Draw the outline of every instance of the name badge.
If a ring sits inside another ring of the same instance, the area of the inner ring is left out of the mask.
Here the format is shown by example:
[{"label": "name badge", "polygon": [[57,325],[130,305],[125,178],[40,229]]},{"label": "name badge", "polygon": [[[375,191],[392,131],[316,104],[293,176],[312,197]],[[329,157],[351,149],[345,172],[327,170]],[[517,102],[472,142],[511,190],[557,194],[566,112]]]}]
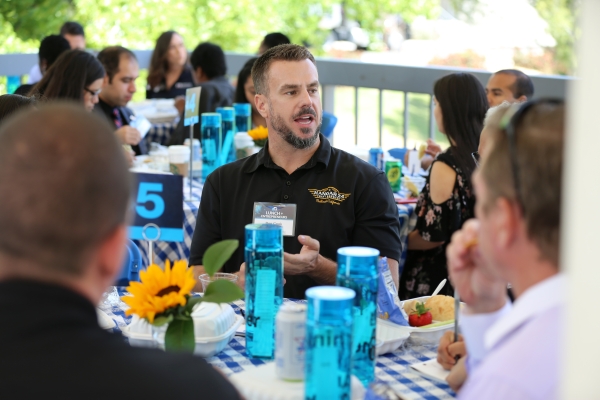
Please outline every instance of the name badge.
[{"label": "name badge", "polygon": [[253,223],[258,224],[274,224],[282,226],[283,236],[295,236],[296,208],[296,204],[273,203],[263,202],[254,202],[253,219]]}]

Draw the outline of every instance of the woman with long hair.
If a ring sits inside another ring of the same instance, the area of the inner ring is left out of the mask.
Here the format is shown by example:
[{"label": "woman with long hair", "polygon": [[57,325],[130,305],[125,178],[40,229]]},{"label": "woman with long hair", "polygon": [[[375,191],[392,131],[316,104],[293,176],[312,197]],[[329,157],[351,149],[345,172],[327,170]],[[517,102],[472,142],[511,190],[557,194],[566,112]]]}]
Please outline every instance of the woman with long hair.
[{"label": "woman with long hair", "polygon": [[[420,194],[415,211],[418,219],[415,229],[409,234],[407,258],[400,280],[399,297],[403,299],[430,295],[441,280],[448,277],[445,251],[453,233],[460,228],[467,219],[474,217],[474,209],[475,199],[471,184],[471,175],[476,166],[471,154],[478,150],[479,139],[488,105],[484,88],[474,75],[466,73],[456,73],[441,78],[434,84],[434,116],[439,131],[447,136],[451,146],[436,157],[431,166],[425,187]],[[454,294],[451,285],[447,283],[441,293],[449,295]]]},{"label": "woman with long hair", "polygon": [[251,72],[253,66],[257,58],[252,58],[247,61],[239,72],[234,99],[234,103],[250,103],[252,110],[252,127],[254,128],[260,126],[267,127],[265,117],[262,117],[256,108],[254,100],[255,94],[254,84],[252,79]]},{"label": "woman with long hair", "polygon": [[146,99],[159,98],[175,98],[179,96],[185,96],[186,89],[190,88],[196,85],[191,68],[188,63],[188,54],[181,36],[174,31],[168,31],[161,34],[157,40],[156,45],[151,58],[147,81],[148,82],[146,94]]},{"label": "woman with long hair", "polygon": [[98,96],[102,88],[105,74],[105,71],[102,65],[93,55],[81,50],[70,50],[62,53],[46,72],[40,81],[31,90],[29,94],[44,100],[53,100],[57,99],[70,100],[82,103],[88,111],[92,111],[95,105],[99,100]]}]

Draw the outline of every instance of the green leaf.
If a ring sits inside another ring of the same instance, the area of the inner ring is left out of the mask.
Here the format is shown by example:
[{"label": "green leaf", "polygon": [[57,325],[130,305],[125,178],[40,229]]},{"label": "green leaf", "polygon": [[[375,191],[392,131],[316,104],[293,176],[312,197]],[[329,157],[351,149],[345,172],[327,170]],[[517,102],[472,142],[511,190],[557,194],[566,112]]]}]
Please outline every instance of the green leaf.
[{"label": "green leaf", "polygon": [[239,241],[234,239],[229,239],[218,242],[210,246],[206,251],[203,258],[203,266],[205,270],[211,277],[222,268],[224,264],[232,255],[239,245]]},{"label": "green leaf", "polygon": [[165,324],[170,323],[173,319],[173,315],[169,314],[170,315],[163,315],[155,318],[153,324],[151,324],[157,327],[163,326]]},{"label": "green leaf", "polygon": [[175,318],[169,325],[165,334],[165,351],[193,353],[195,345],[194,328],[193,320],[190,318]]},{"label": "green leaf", "polygon": [[227,303],[243,298],[245,294],[237,285],[227,280],[220,279],[210,283],[206,289],[204,296],[202,301],[206,302],[217,303]]},{"label": "green leaf", "polygon": [[199,296],[195,296],[190,298],[189,298],[185,307],[185,312],[189,314],[191,314],[193,307],[197,304],[203,301],[203,297]]}]

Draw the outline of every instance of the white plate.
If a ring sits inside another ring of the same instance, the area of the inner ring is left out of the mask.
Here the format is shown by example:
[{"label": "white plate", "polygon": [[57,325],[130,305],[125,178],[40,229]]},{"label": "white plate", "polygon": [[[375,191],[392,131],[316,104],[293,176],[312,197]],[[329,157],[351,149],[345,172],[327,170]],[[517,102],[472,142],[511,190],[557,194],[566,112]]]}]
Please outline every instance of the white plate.
[{"label": "white plate", "polygon": [[[453,320],[449,320],[446,325],[437,326],[432,328],[428,328],[407,326],[408,327],[399,326],[407,331],[410,335],[410,342],[414,344],[437,344],[446,331],[454,328]],[[415,300],[423,302],[432,296],[425,296],[406,300],[405,301],[411,301]],[[402,303],[402,312],[408,321],[408,317],[403,308],[404,300]],[[432,323],[441,322],[434,320]]]}]

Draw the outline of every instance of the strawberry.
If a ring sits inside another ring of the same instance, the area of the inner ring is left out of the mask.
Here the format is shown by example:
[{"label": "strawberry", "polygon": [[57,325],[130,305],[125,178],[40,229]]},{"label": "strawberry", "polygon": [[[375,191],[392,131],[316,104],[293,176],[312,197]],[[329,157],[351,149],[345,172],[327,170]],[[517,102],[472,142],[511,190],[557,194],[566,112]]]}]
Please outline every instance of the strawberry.
[{"label": "strawberry", "polygon": [[415,306],[415,310],[409,316],[409,326],[419,327],[433,323],[432,322],[432,316],[428,308],[425,308],[424,302],[417,302]]}]

